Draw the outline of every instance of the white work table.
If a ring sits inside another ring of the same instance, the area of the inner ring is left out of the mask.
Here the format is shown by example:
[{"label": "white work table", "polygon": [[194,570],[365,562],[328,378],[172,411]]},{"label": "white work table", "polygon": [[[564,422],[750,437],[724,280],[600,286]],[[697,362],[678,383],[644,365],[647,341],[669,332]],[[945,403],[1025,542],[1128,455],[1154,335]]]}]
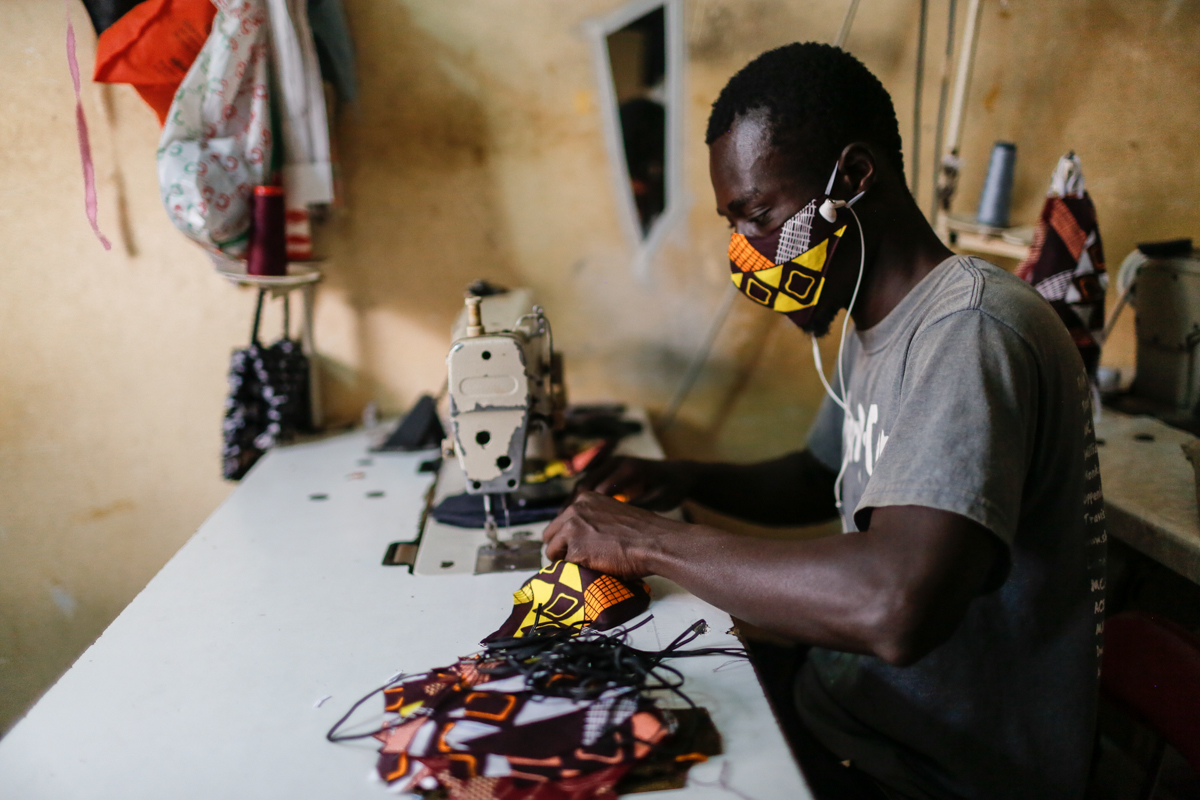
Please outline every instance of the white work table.
[{"label": "white work table", "polygon": [[1133,416],[1105,408],[1096,426],[1096,432],[1108,533],[1194,582],[1200,584],[1200,514],[1197,509],[1196,486],[1193,468],[1180,448],[1182,444],[1196,439],[1191,434],[1169,426],[1151,417]]},{"label": "white work table", "polygon": [[[417,472],[420,463],[436,454],[368,454],[368,436],[359,432],[272,451],[74,665],[0,743],[0,798],[7,800],[185,800],[383,798],[394,796],[374,777],[376,741],[331,745],[323,735],[351,704],[398,672],[422,672],[478,650],[478,641],[499,626],[511,610],[511,595],[531,573],[420,576],[380,564],[389,542],[414,539],[432,475]],[[688,788],[652,796],[764,800],[810,797],[749,663],[713,657],[678,660],[690,697],[709,710],[723,738],[725,754],[693,768]],[[654,621],[634,633],[634,645],[663,647],[698,618],[706,619],[711,629],[692,646],[736,646],[728,616],[664,580],[652,579]],[[364,711],[378,712],[379,700],[365,704]],[[718,787],[720,778],[737,793]]]}]

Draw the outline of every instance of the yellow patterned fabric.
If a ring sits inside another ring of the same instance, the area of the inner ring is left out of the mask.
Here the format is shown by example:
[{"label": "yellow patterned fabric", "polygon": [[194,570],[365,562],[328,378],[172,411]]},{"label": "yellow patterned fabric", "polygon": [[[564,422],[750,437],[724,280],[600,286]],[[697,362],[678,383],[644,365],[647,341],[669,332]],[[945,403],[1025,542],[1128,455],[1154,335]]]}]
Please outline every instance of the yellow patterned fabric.
[{"label": "yellow patterned fabric", "polygon": [[536,625],[540,628],[553,627],[581,629],[586,626],[606,630],[621,624],[646,610],[650,600],[649,588],[642,580],[627,581],[564,561],[558,561],[542,570],[526,582],[514,595],[513,611],[502,627],[482,641],[486,643],[505,638],[518,638],[525,635]]},{"label": "yellow patterned fabric", "polygon": [[[741,239],[738,250],[741,261],[733,261],[740,271],[731,270],[731,278],[739,290],[749,298],[777,312],[788,313],[815,306],[819,302],[825,282],[824,269],[831,244],[843,235],[846,229],[843,225],[828,238],[789,261],[777,266],[753,248],[741,234],[734,234],[731,238],[730,253],[733,260],[734,240]],[[747,248],[759,257],[760,262],[742,252]]]}]

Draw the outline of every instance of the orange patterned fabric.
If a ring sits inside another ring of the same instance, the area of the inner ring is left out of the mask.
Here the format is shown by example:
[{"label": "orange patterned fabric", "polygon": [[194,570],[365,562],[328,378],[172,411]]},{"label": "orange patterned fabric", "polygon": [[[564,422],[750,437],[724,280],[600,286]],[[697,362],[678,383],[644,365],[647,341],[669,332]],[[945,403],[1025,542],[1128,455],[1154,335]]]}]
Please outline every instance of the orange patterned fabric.
[{"label": "orange patterned fabric", "polygon": [[753,272],[772,268],[776,266],[773,262],[753,247],[742,234],[734,233],[731,237],[728,252],[729,260],[744,272]]},{"label": "orange patterned fabric", "polygon": [[1084,249],[1088,233],[1084,231],[1067,205],[1063,201],[1054,202],[1057,198],[1051,198],[1047,204],[1051,206],[1049,223],[1066,246],[1073,259],[1078,261]]},{"label": "orange patterned fabric", "polygon": [[603,611],[623,601],[633,598],[634,594],[620,581],[609,575],[605,574],[600,576],[587,587],[584,596],[584,615],[586,620],[590,622],[598,619]]}]

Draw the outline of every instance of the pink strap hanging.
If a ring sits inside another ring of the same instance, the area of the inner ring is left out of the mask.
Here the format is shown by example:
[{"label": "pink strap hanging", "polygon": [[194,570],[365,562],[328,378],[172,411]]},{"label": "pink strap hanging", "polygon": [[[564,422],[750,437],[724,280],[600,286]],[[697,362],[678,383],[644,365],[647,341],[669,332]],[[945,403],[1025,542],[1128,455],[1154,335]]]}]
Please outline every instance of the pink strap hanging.
[{"label": "pink strap hanging", "polygon": [[98,228],[97,211],[97,196],[95,186],[94,170],[87,125],[81,98],[81,85],[76,53],[76,41],[67,0],[63,0],[67,19],[66,45],[68,60],[68,64],[72,78],[76,102],[76,123],[85,188],[85,204],[87,216],[93,230],[106,250],[111,250],[111,244]]}]

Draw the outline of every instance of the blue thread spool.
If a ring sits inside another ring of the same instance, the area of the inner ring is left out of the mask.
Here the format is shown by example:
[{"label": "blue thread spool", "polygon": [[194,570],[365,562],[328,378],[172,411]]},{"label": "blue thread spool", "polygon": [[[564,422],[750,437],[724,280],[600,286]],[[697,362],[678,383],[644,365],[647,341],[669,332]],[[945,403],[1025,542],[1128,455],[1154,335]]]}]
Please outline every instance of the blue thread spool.
[{"label": "blue thread spool", "polygon": [[1009,142],[998,141],[994,143],[984,186],[980,198],[977,214],[977,220],[980,224],[1001,228],[1008,226],[1016,156],[1016,144]]}]

